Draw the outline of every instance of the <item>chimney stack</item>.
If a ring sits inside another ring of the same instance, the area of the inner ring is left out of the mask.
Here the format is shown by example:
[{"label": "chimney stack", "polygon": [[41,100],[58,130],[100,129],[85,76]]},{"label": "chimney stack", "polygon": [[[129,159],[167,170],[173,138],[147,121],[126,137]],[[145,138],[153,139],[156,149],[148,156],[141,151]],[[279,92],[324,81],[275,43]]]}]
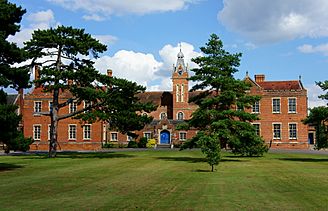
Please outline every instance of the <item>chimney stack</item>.
[{"label": "chimney stack", "polygon": [[[39,80],[40,78],[40,67],[37,65],[35,65],[34,70],[35,76],[35,80]],[[35,83],[35,87],[40,87],[40,83],[36,82]]]},{"label": "chimney stack", "polygon": [[263,74],[258,74],[260,75],[255,75],[254,78],[255,78],[255,82],[264,82],[265,80],[265,75]]},{"label": "chimney stack", "polygon": [[112,70],[110,69],[107,70],[107,75],[110,77],[112,77]]}]

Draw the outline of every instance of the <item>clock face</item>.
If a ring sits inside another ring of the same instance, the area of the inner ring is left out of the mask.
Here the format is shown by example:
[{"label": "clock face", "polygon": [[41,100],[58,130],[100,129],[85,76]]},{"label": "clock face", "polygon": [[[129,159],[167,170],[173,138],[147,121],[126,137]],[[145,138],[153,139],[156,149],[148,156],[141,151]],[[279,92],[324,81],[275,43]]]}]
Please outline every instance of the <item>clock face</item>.
[{"label": "clock face", "polygon": [[182,75],[182,70],[179,70],[178,73],[180,75]]}]

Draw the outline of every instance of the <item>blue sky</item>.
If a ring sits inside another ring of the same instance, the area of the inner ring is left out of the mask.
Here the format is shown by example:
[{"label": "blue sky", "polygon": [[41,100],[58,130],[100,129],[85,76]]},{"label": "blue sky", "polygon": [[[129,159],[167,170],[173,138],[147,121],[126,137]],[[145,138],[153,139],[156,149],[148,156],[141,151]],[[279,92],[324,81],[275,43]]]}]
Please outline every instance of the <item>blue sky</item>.
[{"label": "blue sky", "polygon": [[231,52],[239,52],[243,53],[240,70],[235,76],[242,79],[248,71],[251,76],[255,74],[265,74],[267,80],[297,80],[301,74],[303,84],[308,90],[309,102],[310,106],[321,105],[325,102],[317,99],[320,89],[314,85],[316,81],[327,80],[328,51],[328,0],[277,0],[273,1],[253,0],[108,0],[10,0],[26,9],[27,13],[23,16],[21,31],[14,37],[8,39],[22,46],[24,41],[30,39],[32,31],[36,29],[44,29],[61,25],[83,28],[102,42],[108,45],[108,49],[95,64],[100,71],[105,73],[107,69],[112,69],[115,76],[122,77],[135,81],[146,86],[148,90],[171,90],[170,77],[173,63],[175,63],[180,43],[187,62],[191,68],[196,66],[189,60],[193,57],[201,55],[199,48],[206,43],[211,33],[216,33],[222,39],[225,49]]}]

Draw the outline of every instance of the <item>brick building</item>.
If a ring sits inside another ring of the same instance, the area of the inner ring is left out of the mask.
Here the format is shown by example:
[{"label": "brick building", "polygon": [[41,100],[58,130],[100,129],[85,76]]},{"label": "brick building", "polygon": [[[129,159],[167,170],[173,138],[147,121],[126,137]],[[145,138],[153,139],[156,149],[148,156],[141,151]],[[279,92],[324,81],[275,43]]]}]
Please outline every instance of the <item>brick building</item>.
[{"label": "brick building", "polygon": [[[264,75],[256,75],[254,80],[250,78],[247,73],[245,80],[252,84],[250,91],[250,95],[260,95],[262,99],[251,108],[248,112],[259,113],[260,120],[253,122],[258,134],[263,137],[267,144],[274,148],[309,148],[308,139],[314,139],[313,131],[308,133],[308,127],[301,122],[307,115],[307,92],[300,80],[282,81],[266,81]],[[184,54],[180,51],[177,56],[177,61],[172,73],[172,91],[168,91],[146,92],[139,95],[141,102],[151,102],[157,106],[156,110],[150,113],[145,113],[142,115],[150,115],[155,119],[141,131],[136,131],[138,138],[143,137],[154,138],[158,144],[169,146],[193,137],[197,131],[193,130],[185,131],[176,129],[176,125],[191,117],[192,112],[198,107],[194,104],[188,102],[189,98],[200,92],[189,92],[188,77],[188,68],[184,61]],[[59,131],[58,136],[59,146],[59,150],[96,150],[101,148],[103,142],[107,142],[126,143],[133,139],[116,131],[109,131],[107,125],[100,122],[92,124],[81,124],[78,120],[70,119],[59,121]],[[51,94],[42,92],[42,87],[37,87],[29,94],[25,95],[24,104],[24,136],[33,137],[35,141],[31,146],[31,150],[48,150],[49,128],[49,117],[38,114],[41,111],[48,111],[51,107]],[[66,113],[78,108],[82,108],[83,104],[77,105],[73,103],[67,108],[60,111]],[[61,93],[60,98],[63,103],[71,97],[70,93]],[[107,73],[111,76],[111,70]]]}]

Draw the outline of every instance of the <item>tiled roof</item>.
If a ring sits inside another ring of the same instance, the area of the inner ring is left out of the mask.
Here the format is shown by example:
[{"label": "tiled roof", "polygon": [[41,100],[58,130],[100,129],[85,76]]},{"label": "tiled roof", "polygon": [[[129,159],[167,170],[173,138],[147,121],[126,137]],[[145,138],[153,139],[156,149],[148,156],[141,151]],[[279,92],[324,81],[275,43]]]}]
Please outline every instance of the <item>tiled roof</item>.
[{"label": "tiled roof", "polygon": [[256,82],[257,84],[265,90],[271,90],[269,91],[280,90],[302,90],[303,88],[301,82],[297,80],[294,80],[290,81],[270,81]]}]

